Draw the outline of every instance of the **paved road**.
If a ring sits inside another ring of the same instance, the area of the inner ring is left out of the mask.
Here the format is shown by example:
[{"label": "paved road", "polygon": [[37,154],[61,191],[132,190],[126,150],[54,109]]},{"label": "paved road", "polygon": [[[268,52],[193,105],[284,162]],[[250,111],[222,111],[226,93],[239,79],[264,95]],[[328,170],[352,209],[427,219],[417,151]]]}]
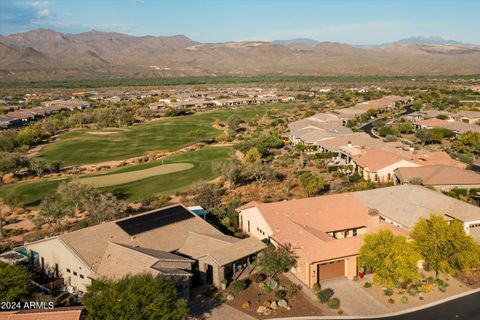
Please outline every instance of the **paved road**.
[{"label": "paved road", "polygon": [[480,292],[477,292],[424,309],[399,315],[382,317],[383,316],[374,316],[370,318],[366,317],[327,317],[304,317],[290,318],[297,320],[315,320],[328,319],[333,320],[333,319],[366,320],[480,320]]},{"label": "paved road", "polygon": [[381,319],[392,320],[480,320],[480,292],[477,293],[446,302],[439,305],[411,313],[395,316],[384,318]]},{"label": "paved road", "polygon": [[[374,138],[377,138],[372,132],[373,127],[374,129],[374,124],[377,123],[381,121],[385,121],[389,119],[389,117],[384,117],[376,119],[375,120],[368,123],[359,128],[361,130],[368,134]],[[406,115],[418,111],[412,108],[414,107],[410,105],[405,107],[404,106],[403,111],[398,115]]]}]

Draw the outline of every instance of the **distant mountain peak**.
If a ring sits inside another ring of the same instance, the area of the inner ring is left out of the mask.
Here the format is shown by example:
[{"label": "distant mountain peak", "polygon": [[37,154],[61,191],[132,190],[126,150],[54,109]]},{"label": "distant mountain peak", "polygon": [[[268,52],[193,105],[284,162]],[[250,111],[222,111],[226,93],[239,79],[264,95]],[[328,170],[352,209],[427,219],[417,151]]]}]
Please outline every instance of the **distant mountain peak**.
[{"label": "distant mountain peak", "polygon": [[307,45],[313,47],[320,43],[319,41],[313,39],[305,38],[293,38],[295,39],[279,40],[275,40],[271,41],[272,44],[283,45],[297,45],[302,44]]},{"label": "distant mountain peak", "polygon": [[459,41],[447,39],[439,36],[412,36],[412,37],[401,39],[397,41],[378,44],[363,45],[359,45],[356,47],[365,48],[385,48],[390,46],[399,45],[405,46],[416,45],[446,45],[469,46],[474,46],[476,45],[461,42]]}]

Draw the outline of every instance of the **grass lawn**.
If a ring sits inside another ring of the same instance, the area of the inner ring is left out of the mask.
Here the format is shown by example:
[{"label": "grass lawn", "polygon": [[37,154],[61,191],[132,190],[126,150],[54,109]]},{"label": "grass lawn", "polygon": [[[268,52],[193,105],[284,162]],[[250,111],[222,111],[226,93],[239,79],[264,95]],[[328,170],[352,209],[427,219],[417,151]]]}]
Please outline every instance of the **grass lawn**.
[{"label": "grass lawn", "polygon": [[[172,156],[163,161],[163,164],[188,163],[194,166],[188,169],[171,173],[146,171],[153,175],[142,179],[133,181],[119,185],[100,188],[103,191],[113,191],[124,196],[128,201],[139,200],[151,195],[162,194],[171,195],[178,191],[187,189],[195,183],[201,181],[209,180],[217,177],[210,168],[213,162],[225,159],[233,154],[233,149],[229,147],[206,147],[196,151],[183,153]],[[69,178],[62,179],[42,179],[30,182],[26,181],[0,187],[0,197],[13,194],[18,197],[23,205],[30,206],[36,206],[44,198],[50,195],[54,195],[59,184]],[[93,176],[99,182],[102,176],[106,179],[117,178],[119,173],[131,173],[138,170],[140,176],[148,169],[158,167],[162,162],[159,160],[141,165],[126,167],[109,171],[108,173],[85,176],[85,179],[92,179]]]},{"label": "grass lawn", "polygon": [[[61,135],[60,140],[45,147],[39,156],[54,161],[59,161],[64,165],[76,165],[94,163],[105,161],[125,159],[141,155],[148,151],[159,150],[165,150],[172,151],[195,143],[198,139],[189,134],[196,129],[204,130],[209,138],[219,135],[221,131],[211,127],[217,121],[226,121],[231,115],[236,114],[246,121],[258,115],[264,115],[268,110],[275,109],[279,111],[284,111],[293,108],[295,104],[275,104],[265,106],[248,106],[233,110],[224,108],[212,111],[186,116],[171,118],[166,118],[121,130],[114,130],[116,134],[91,134],[92,130],[85,129],[72,131]],[[112,129],[96,130],[96,132],[111,132]]]}]

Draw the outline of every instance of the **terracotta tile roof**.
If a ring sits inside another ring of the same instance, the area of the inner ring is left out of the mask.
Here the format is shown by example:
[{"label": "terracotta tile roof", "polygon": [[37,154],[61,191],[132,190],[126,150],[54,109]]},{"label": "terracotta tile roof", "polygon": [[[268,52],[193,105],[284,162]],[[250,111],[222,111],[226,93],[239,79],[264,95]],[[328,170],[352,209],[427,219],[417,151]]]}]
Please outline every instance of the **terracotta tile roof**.
[{"label": "terracotta tile roof", "polygon": [[380,149],[367,149],[359,155],[353,157],[353,161],[359,166],[363,168],[368,168],[372,172],[376,172],[381,169],[391,165],[407,159],[398,154],[384,150]]},{"label": "terracotta tile roof", "polygon": [[64,308],[55,308],[51,310],[47,309],[37,310],[22,310],[14,311],[0,312],[0,320],[77,320],[81,319],[81,314],[84,307],[66,307]]},{"label": "terracotta tile roof", "polygon": [[427,127],[434,128],[444,128],[460,133],[464,133],[470,131],[476,132],[480,132],[480,126],[473,124],[466,123],[458,121],[440,120],[442,119],[433,118],[432,119],[422,120],[415,122],[415,124],[420,125]]},{"label": "terracotta tile roof", "polygon": [[396,176],[400,179],[401,183],[408,183],[412,178],[417,177],[421,178],[424,185],[432,186],[437,185],[480,185],[480,174],[473,171],[461,169],[460,168],[444,165],[433,165],[431,166],[398,168],[395,171]]},{"label": "terracotta tile roof", "polygon": [[414,226],[420,217],[427,217],[431,214],[443,214],[447,216],[464,222],[469,221],[476,221],[480,220],[480,208],[462,201],[452,198],[441,193],[418,185],[399,185],[396,186],[356,192],[354,194],[362,203],[370,208],[375,209],[382,215],[410,229]]},{"label": "terracotta tile roof", "polygon": [[403,160],[410,162],[411,166],[444,165],[453,166],[459,168],[465,168],[466,164],[452,159],[447,153],[442,151],[434,152],[423,150],[417,150],[413,151],[396,148],[392,148],[386,145],[379,147],[374,146],[363,148],[359,154],[352,157],[353,161],[358,165],[364,168],[368,168],[372,172],[376,172],[381,169],[399,162]]},{"label": "terracotta tile roof", "polygon": [[[369,208],[356,198],[353,193],[344,193],[301,199],[270,203],[264,203],[252,202],[237,209],[242,210],[256,206],[273,232],[272,238],[276,241],[283,244],[289,243],[298,255],[302,255],[309,262],[325,261],[358,254],[363,241],[362,236],[350,237],[337,239],[331,236],[326,232],[338,231],[346,229],[367,227],[369,216]],[[367,231],[374,232],[384,228],[389,228],[396,233],[406,233],[388,224],[381,224]]]}]

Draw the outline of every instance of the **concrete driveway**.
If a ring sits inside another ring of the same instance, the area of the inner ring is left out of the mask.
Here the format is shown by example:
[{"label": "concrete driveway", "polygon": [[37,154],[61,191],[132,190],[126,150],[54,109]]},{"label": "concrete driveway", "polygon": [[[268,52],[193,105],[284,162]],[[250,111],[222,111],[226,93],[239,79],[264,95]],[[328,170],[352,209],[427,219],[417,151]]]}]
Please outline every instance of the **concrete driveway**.
[{"label": "concrete driveway", "polygon": [[353,316],[367,316],[383,314],[391,312],[387,307],[366,292],[360,287],[359,282],[355,282],[346,278],[337,278],[335,279],[325,280],[321,282],[322,289],[331,288],[335,291],[335,296],[339,298],[341,302],[341,308],[345,313],[346,315]]}]

